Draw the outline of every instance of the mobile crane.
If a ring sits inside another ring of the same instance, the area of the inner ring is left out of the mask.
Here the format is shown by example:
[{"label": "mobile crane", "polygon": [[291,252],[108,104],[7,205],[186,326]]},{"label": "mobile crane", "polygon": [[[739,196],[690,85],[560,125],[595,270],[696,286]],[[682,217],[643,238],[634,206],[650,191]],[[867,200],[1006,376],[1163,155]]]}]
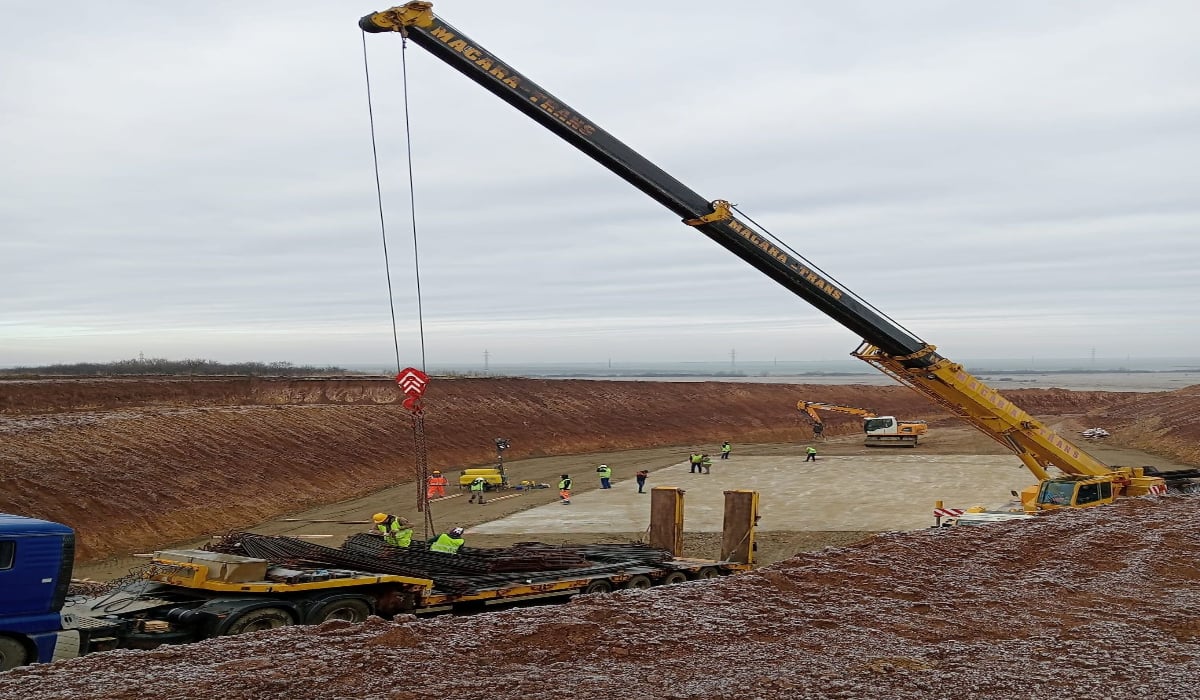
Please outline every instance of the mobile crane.
[{"label": "mobile crane", "polygon": [[818,411],[831,411],[845,413],[862,417],[866,446],[891,446],[916,447],[921,435],[927,434],[928,427],[925,421],[911,420],[900,420],[892,416],[881,416],[868,409],[820,402],[801,401],[796,404],[798,409],[806,413],[813,421],[814,435],[823,434],[823,422]]},{"label": "mobile crane", "polygon": [[[1141,467],[1109,467],[1064,438],[954,362],[938,354],[935,347],[899,325],[766,232],[738,220],[729,201],[702,197],[437,15],[430,2],[416,1],[362,17],[358,26],[366,33],[399,33],[557,135],[683,219],[684,224],[691,226],[863,339],[852,354],[963,419],[1014,453],[1040,482],[1020,494],[1024,509],[1035,512],[1070,507],[1088,507],[1112,502],[1116,497],[1166,493],[1166,479]],[[1064,475],[1052,477],[1049,468],[1055,467]]]}]

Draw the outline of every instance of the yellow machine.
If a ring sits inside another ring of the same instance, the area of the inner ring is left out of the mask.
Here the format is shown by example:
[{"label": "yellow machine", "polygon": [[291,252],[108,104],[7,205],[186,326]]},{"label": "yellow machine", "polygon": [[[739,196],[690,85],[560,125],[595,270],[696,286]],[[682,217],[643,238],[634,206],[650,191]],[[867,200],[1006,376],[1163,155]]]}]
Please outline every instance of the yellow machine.
[{"label": "yellow machine", "polygon": [[459,482],[460,488],[466,488],[477,478],[483,478],[487,484],[489,489],[499,489],[506,488],[508,484],[505,474],[498,468],[471,468],[460,472]]},{"label": "yellow machine", "polygon": [[902,421],[892,416],[880,416],[868,409],[818,402],[802,401],[797,403],[797,408],[810,416],[814,423],[814,434],[819,435],[823,432],[823,423],[818,411],[832,411],[861,416],[863,420],[863,429],[866,436],[865,446],[891,446],[914,447],[918,444],[920,436],[928,433],[928,427],[925,421],[909,420]]},{"label": "yellow machine", "polygon": [[[973,425],[1017,455],[1040,482],[1021,498],[1028,511],[1106,504],[1119,496],[1139,496],[1166,492],[1166,479],[1141,468],[1108,467],[1021,409],[957,364],[937,353],[935,348],[852,292],[765,229],[739,219],[740,213],[727,200],[712,200],[697,193],[621,141],[587,117],[435,14],[431,3],[415,1],[361,18],[358,25],[366,33],[394,33],[421,47],[658,202],[691,227],[804,300],[864,340],[852,354]],[[1053,467],[1067,475],[1052,478],[1047,470]]]}]

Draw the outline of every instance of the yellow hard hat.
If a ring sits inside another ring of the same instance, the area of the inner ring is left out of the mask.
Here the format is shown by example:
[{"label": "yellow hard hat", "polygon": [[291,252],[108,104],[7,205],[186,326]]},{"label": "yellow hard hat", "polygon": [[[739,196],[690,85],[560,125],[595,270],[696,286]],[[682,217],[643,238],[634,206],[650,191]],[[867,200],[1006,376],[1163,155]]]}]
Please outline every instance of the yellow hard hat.
[{"label": "yellow hard hat", "polygon": [[438,470],[433,470],[432,474],[433,473],[435,475],[439,475],[442,473]]},{"label": "yellow hard hat", "polygon": [[375,513],[372,518],[375,523],[381,523],[388,519],[388,515],[385,513]]}]

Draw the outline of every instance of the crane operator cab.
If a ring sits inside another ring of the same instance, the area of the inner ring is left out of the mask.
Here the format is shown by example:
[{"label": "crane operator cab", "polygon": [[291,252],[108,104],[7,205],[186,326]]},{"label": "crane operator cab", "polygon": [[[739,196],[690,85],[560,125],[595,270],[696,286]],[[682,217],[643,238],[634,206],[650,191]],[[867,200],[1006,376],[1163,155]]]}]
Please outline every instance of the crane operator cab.
[{"label": "crane operator cab", "polygon": [[1037,491],[1036,510],[1045,510],[1066,507],[1089,507],[1113,503],[1114,493],[1112,478],[1106,477],[1074,478],[1065,477],[1044,480]]}]

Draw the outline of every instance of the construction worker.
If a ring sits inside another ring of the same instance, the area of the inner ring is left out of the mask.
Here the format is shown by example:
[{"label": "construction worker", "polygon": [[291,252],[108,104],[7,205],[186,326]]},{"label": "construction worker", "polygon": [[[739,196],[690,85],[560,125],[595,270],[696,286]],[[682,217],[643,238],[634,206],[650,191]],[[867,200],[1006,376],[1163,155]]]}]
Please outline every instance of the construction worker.
[{"label": "construction worker", "polygon": [[480,505],[485,503],[484,498],[487,482],[483,477],[476,477],[469,486],[471,494],[469,501],[471,503],[475,503],[477,498]]},{"label": "construction worker", "polygon": [[644,486],[648,477],[649,472],[643,469],[637,472],[635,476],[637,483],[638,489],[638,493],[644,493]]},{"label": "construction worker", "polygon": [[703,455],[699,452],[693,452],[690,457],[690,473],[700,473],[702,468],[702,463]]},{"label": "construction worker", "polygon": [[709,455],[705,453],[706,454],[702,454],[701,465],[700,465],[703,471],[702,473],[708,474],[711,473],[711,463],[712,461]]},{"label": "construction worker", "polygon": [[560,493],[560,498],[562,505],[570,504],[572,481],[568,474],[562,474],[558,486]]},{"label": "construction worker", "polygon": [[383,537],[386,544],[393,546],[406,548],[410,546],[413,530],[411,523],[405,518],[383,513],[375,513],[372,520]]},{"label": "construction worker", "polygon": [[448,484],[447,478],[438,470],[434,470],[428,479],[427,486],[427,499],[441,498],[446,496],[446,488]]},{"label": "construction worker", "polygon": [[441,534],[434,540],[430,543],[430,551],[448,554],[456,554],[463,545],[465,540],[463,538],[464,528],[456,526],[447,532]]},{"label": "construction worker", "polygon": [[601,486],[599,487],[602,489],[611,489],[611,480],[612,470],[607,464],[601,464],[596,470],[599,476]]},{"label": "construction worker", "polygon": [[813,424],[812,428],[814,437],[821,437],[823,433],[823,423],[818,422]]},{"label": "construction worker", "polygon": [[731,445],[729,441],[724,441],[721,447],[721,460],[728,460],[731,452]]},{"label": "construction worker", "polygon": [[806,450],[806,455],[805,462],[811,461],[815,462],[816,460],[817,452],[816,448],[810,445]]}]

